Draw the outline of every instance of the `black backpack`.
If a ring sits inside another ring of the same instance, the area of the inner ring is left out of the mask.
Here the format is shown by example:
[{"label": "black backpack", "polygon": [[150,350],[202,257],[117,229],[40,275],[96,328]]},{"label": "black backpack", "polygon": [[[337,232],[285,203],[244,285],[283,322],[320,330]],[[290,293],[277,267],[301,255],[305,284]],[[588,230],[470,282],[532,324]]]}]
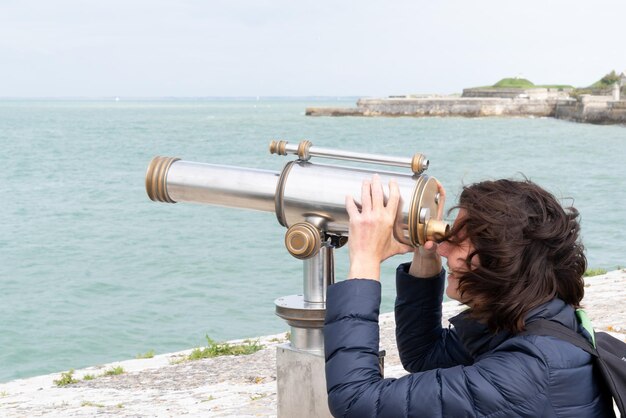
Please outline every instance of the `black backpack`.
[{"label": "black backpack", "polygon": [[585,326],[595,343],[595,347],[583,336],[559,323],[543,319],[539,319],[526,325],[526,331],[521,334],[552,336],[568,342],[580,348],[593,356],[595,365],[620,412],[621,416],[626,418],[626,343],[603,332],[595,332],[589,327]]}]

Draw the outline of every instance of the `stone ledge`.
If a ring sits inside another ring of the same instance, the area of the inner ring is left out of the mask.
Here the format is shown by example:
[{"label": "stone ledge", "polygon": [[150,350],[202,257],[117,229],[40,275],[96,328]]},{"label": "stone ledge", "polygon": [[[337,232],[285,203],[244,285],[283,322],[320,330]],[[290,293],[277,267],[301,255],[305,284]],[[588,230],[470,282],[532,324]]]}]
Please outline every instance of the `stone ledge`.
[{"label": "stone ledge", "polygon": [[[18,380],[0,384],[0,415],[4,417],[90,417],[96,415],[106,417],[175,417],[183,415],[194,417],[208,416],[221,417],[276,417],[276,346],[285,342],[285,333],[273,336],[260,337],[260,342],[267,347],[249,356],[228,356],[175,364],[171,363],[192,351],[187,350],[176,353],[158,355],[151,359],[130,360],[78,370],[74,374],[77,379],[87,374],[102,374],[103,370],[119,365],[127,372],[117,376],[101,377],[60,388],[52,382],[60,377],[59,373]],[[586,278],[584,306],[597,329],[607,331],[626,342],[626,270],[616,270],[600,276]],[[385,377],[399,377],[406,374],[400,363],[395,342],[395,324],[392,312],[380,316],[381,348],[386,350]],[[443,308],[444,326],[448,326],[447,319],[461,311],[463,306],[455,302],[445,302]]]}]

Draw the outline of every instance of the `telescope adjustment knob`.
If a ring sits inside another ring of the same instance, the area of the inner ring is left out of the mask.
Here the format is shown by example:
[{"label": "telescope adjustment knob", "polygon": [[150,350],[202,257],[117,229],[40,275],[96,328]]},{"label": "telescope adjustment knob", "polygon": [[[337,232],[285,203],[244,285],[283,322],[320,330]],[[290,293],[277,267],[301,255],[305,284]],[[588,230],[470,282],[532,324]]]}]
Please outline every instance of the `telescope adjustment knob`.
[{"label": "telescope adjustment knob", "polygon": [[414,174],[421,174],[426,170],[427,170],[429,165],[429,161],[424,155],[420,153],[416,153],[413,157],[411,161],[411,170],[412,170]]},{"label": "telescope adjustment knob", "polygon": [[290,254],[296,258],[304,260],[315,256],[320,250],[322,243],[322,239],[321,232],[311,224],[307,222],[299,222],[289,227],[285,236],[285,245]]},{"label": "telescope adjustment knob", "polygon": [[286,148],[288,141],[281,140],[277,141],[278,140],[272,140],[269,145],[269,150],[271,154],[286,155],[287,155]]}]

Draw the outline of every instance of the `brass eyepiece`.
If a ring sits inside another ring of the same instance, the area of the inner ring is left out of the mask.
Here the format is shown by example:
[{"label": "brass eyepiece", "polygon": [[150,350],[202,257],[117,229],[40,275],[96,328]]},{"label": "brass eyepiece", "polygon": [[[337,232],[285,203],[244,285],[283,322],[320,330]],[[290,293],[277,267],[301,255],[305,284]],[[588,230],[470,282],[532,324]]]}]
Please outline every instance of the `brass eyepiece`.
[{"label": "brass eyepiece", "polygon": [[429,241],[442,242],[448,235],[450,230],[450,226],[447,222],[439,220],[432,219],[427,222],[426,227],[426,240]]},{"label": "brass eyepiece", "polygon": [[151,200],[156,201],[170,203],[177,203],[172,199],[170,198],[167,189],[167,173],[172,164],[181,159],[173,157],[162,157],[158,156],[153,158],[148,167],[145,180],[146,192]]}]

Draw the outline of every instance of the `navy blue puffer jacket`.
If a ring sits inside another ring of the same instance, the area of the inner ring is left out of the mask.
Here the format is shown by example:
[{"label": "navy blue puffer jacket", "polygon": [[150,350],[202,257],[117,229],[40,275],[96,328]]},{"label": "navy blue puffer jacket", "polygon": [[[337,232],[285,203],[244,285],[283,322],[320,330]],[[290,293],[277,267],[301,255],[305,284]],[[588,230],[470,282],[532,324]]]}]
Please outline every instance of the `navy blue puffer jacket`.
[{"label": "navy blue puffer jacket", "polygon": [[[506,333],[492,334],[481,324],[470,319],[463,313],[450,320],[454,327],[443,330],[441,309],[445,272],[431,279],[418,279],[409,275],[407,263],[397,270],[396,329],[398,347],[403,365],[410,374],[399,379],[382,379],[378,364],[379,340],[378,319],[381,289],[379,282],[371,280],[346,280],[328,288],[326,321],[324,330],[327,386],[330,410],[335,417],[608,417],[614,416],[607,397],[603,395],[594,376],[590,356],[579,348],[553,337],[528,335],[513,336]],[[527,317],[527,323],[539,318],[556,321],[573,329],[578,329],[574,309],[556,298],[534,310]]]}]

